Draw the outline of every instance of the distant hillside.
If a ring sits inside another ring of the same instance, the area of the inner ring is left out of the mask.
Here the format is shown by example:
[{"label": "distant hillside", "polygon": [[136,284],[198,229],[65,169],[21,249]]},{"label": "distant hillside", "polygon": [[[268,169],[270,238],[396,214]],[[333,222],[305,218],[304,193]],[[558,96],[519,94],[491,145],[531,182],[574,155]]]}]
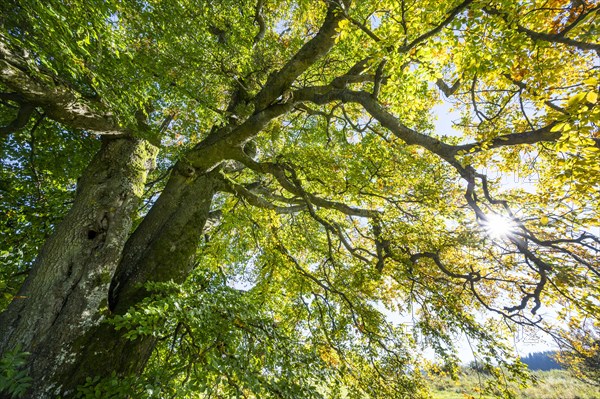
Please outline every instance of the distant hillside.
[{"label": "distant hillside", "polygon": [[535,352],[528,355],[522,358],[521,359],[523,363],[527,364],[530,370],[539,370],[546,371],[554,369],[562,369],[562,366],[554,359],[555,351],[546,351],[544,352]]}]

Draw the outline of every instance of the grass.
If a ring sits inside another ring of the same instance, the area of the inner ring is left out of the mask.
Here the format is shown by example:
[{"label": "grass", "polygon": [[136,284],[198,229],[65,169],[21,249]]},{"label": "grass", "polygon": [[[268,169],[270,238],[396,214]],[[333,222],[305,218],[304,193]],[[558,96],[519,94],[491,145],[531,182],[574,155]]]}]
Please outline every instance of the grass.
[{"label": "grass", "polygon": [[[552,370],[550,371],[536,371],[532,373],[537,378],[537,383],[533,386],[523,389],[513,389],[517,394],[517,399],[600,399],[600,387],[596,387],[582,382],[572,377],[567,371],[561,370]],[[481,395],[481,387],[485,382],[485,376],[479,375],[472,371],[463,372],[458,381],[453,381],[448,377],[441,377],[429,380],[434,399],[459,399],[476,398],[487,399],[492,397]]]}]

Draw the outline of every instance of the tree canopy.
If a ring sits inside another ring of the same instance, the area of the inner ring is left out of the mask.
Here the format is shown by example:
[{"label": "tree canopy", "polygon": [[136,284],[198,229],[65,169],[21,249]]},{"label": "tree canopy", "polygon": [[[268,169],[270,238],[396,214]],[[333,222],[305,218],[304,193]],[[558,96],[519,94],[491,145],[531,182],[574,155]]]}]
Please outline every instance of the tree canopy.
[{"label": "tree canopy", "polygon": [[[423,352],[430,348],[452,371],[459,362],[456,336],[469,340],[477,360],[501,381],[527,379],[523,364],[515,359],[508,339],[518,327],[537,328],[571,351],[582,355],[586,332],[600,327],[600,218],[599,2],[595,0],[364,0],[45,0],[6,0],[0,4],[0,210],[0,311],[0,389],[8,396],[110,397],[381,398],[428,397],[423,374],[434,367]],[[500,396],[509,397],[507,383],[488,387]]]}]

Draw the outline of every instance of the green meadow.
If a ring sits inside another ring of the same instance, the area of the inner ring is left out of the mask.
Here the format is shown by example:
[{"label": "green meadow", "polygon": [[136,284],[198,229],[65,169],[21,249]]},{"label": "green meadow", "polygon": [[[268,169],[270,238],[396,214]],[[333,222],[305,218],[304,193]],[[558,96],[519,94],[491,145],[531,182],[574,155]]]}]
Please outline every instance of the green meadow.
[{"label": "green meadow", "polygon": [[[552,370],[548,371],[533,371],[536,382],[532,386],[525,388],[512,387],[517,399],[600,399],[600,386],[594,386],[576,379],[568,372],[564,370]],[[449,377],[437,376],[429,381],[434,399],[452,399],[489,398],[493,397],[482,393],[487,377],[471,370],[461,373],[458,380],[454,381]]]}]

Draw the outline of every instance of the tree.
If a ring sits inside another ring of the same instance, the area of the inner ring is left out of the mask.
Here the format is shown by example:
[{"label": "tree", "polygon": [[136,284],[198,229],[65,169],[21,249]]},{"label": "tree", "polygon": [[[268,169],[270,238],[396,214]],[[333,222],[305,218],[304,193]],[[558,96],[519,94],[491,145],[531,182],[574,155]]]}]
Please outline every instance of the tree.
[{"label": "tree", "polygon": [[556,361],[557,352],[553,351],[547,351],[543,352],[539,352],[531,353],[526,356],[522,359],[523,363],[527,364],[530,370],[541,370],[546,371],[556,369],[560,369],[561,365]]},{"label": "tree", "polygon": [[[598,320],[598,215],[600,172],[598,126],[598,2],[592,0],[464,1],[250,1],[8,0],[1,4],[0,78],[2,161],[2,283],[4,312],[0,316],[0,358],[4,359],[5,396],[41,397],[89,395],[148,397],[418,397],[427,394],[421,375],[420,341],[450,362],[458,362],[452,338],[457,332],[478,343],[478,354],[498,373],[506,368],[521,378],[519,363],[509,364],[503,337],[516,326],[538,327],[557,338],[569,333],[562,321]],[[451,126],[435,129],[433,106],[446,101],[462,116]],[[410,315],[414,328],[411,334],[386,317],[384,309]],[[494,177],[503,173],[538,179],[528,190]],[[539,316],[549,310],[560,313],[558,319]],[[498,224],[506,224],[504,232],[490,234]]]},{"label": "tree", "polygon": [[569,344],[566,349],[557,354],[557,360],[577,378],[592,385],[600,386],[600,340],[597,327],[595,329],[585,325],[573,332],[568,342]]}]

